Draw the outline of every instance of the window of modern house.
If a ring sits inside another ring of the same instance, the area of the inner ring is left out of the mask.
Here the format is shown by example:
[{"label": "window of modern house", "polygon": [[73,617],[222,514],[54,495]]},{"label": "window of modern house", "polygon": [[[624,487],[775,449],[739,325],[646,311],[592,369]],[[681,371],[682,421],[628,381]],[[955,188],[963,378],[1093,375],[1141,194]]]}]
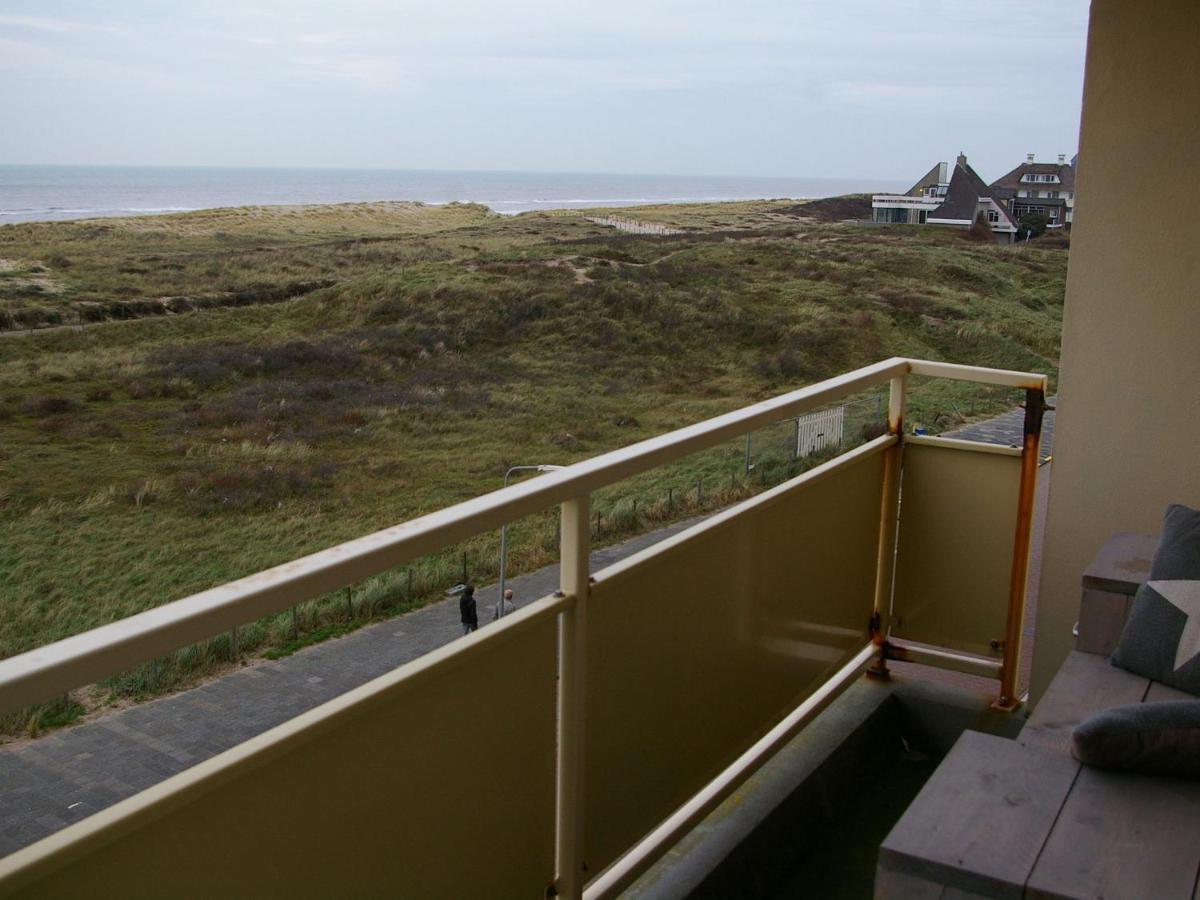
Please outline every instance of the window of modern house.
[{"label": "window of modern house", "polygon": [[988,222],[994,224],[999,222],[999,213],[993,209],[989,209],[987,212],[987,218]]}]

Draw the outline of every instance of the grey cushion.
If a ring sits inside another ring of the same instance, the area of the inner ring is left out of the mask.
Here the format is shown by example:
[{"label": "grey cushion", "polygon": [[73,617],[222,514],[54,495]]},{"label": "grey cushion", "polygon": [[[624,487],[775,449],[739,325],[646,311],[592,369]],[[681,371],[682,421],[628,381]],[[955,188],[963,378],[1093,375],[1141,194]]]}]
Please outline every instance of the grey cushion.
[{"label": "grey cushion", "polygon": [[1200,513],[1181,505],[1170,505],[1165,513],[1162,535],[1152,563],[1148,581],[1137,590],[1125,628],[1111,660],[1115,665],[1200,696]]},{"label": "grey cushion", "polygon": [[1200,701],[1182,700],[1115,707],[1098,713],[1076,727],[1072,736],[1072,754],[1083,763],[1102,768],[1119,769],[1157,775],[1200,777]]}]

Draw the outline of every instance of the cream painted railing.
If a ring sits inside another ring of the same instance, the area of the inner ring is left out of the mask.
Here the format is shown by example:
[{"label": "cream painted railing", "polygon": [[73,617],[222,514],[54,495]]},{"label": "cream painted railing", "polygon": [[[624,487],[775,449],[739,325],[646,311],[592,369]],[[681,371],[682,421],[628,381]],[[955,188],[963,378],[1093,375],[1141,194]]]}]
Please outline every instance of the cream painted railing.
[{"label": "cream painted railing", "polygon": [[[0,893],[249,894],[397,894],[419,896],[608,896],[620,890],[870,665],[901,657],[998,677],[1002,707],[1013,707],[1044,376],[895,358],[587,461],[0,662],[0,711],[22,707],[363,579],[549,506],[561,505],[561,591],[485,629],[423,657],[0,861]],[[890,384],[888,433],[598,573],[589,572],[589,495],[597,489],[879,384]],[[951,378],[1026,390],[1026,439],[1021,450],[902,434],[908,377]]]}]

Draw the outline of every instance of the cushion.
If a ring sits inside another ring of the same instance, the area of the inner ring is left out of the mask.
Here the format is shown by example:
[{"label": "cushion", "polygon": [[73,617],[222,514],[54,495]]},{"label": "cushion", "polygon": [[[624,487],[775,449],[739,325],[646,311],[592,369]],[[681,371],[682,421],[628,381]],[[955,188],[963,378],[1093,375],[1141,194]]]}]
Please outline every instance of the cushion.
[{"label": "cushion", "polygon": [[1200,512],[1181,505],[1170,505],[1164,517],[1163,530],[1152,562],[1148,581],[1140,586],[1134,598],[1129,616],[1112,659],[1113,664],[1193,694],[1200,695]]},{"label": "cushion", "polygon": [[1076,727],[1072,736],[1072,754],[1086,765],[1158,775],[1200,777],[1200,699],[1138,704],[1116,707],[1098,713]]}]

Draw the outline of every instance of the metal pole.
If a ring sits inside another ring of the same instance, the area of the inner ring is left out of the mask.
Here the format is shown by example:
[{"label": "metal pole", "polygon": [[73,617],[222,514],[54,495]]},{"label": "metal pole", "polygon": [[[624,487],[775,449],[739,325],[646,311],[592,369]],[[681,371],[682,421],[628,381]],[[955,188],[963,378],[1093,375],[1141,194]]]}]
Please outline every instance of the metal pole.
[{"label": "metal pole", "polygon": [[[498,617],[505,616],[504,601],[506,582],[507,534],[507,522],[501,526],[501,533],[499,569],[499,594],[497,604]],[[517,471],[537,471],[542,472],[560,469],[559,465],[542,464],[540,465],[520,465],[511,467],[505,472],[503,487],[507,489],[511,476]]]},{"label": "metal pole", "polygon": [[[502,616],[504,612],[503,600],[504,596],[506,581],[507,531],[507,523],[503,523],[501,528],[500,543],[499,576],[499,583],[498,616]],[[512,474],[519,467],[510,467],[505,474],[503,487],[507,488]]]},{"label": "metal pole", "polygon": [[887,425],[888,433],[896,438],[896,442],[885,451],[883,480],[873,613],[870,625],[871,637],[879,651],[877,661],[867,672],[877,677],[888,677],[887,642],[890,623],[900,496],[907,375],[891,378]]},{"label": "metal pole", "polygon": [[462,583],[467,584],[469,580],[467,551],[462,551]]},{"label": "metal pole", "polygon": [[745,447],[744,470],[746,475],[748,476],[752,468],[751,459],[752,433],[747,433]]},{"label": "metal pole", "polygon": [[1000,696],[994,707],[1007,711],[1015,710],[1021,704],[1017,695],[1025,595],[1029,561],[1039,457],[1040,436],[1045,405],[1044,391],[1040,389],[1026,389],[1026,396],[1017,515],[1010,577],[1009,596]]},{"label": "metal pole", "polygon": [[584,840],[584,760],[586,713],[584,706],[585,694],[587,619],[589,586],[589,499],[587,495],[564,502],[561,509],[560,591],[575,600],[559,614],[557,784],[556,809],[556,865],[555,884],[557,897],[575,900],[582,897],[586,867],[582,855]]},{"label": "metal pole", "polygon": [[411,604],[413,597],[413,575],[412,570],[410,567],[407,571],[407,602]]}]

